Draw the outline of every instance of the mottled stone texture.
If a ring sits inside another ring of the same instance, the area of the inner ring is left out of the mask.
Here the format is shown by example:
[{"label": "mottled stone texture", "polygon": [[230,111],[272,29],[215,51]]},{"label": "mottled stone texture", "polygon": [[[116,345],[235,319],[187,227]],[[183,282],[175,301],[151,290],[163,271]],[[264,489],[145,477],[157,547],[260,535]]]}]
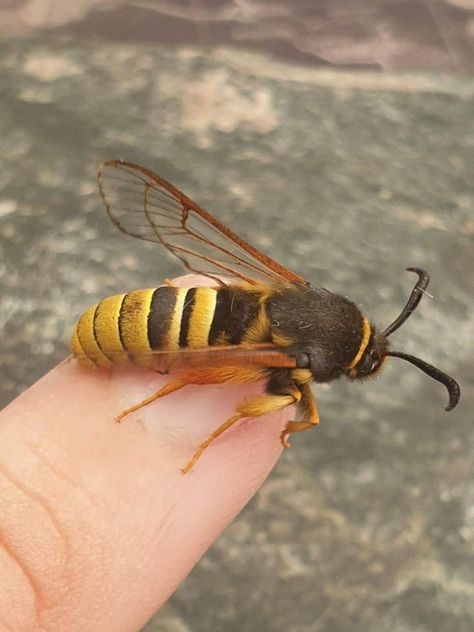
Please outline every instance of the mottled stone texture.
[{"label": "mottled stone texture", "polygon": [[415,279],[403,270],[409,264],[427,268],[432,276],[431,293],[405,327],[394,335],[394,346],[433,362],[459,378],[464,394],[460,406],[448,415],[441,410],[447,399],[443,388],[406,363],[393,359],[379,378],[360,386],[342,382],[316,391],[322,420],[320,428],[295,440],[264,487],[146,630],[209,632],[214,630],[316,632],[471,632],[474,623],[473,346],[474,217],[472,208],[473,122],[473,83],[428,76],[354,75],[305,70],[230,51],[217,52],[211,59],[193,50],[98,44],[89,46],[55,38],[0,43],[0,250],[1,396],[4,404],[65,356],[72,323],[85,307],[108,294],[151,285],[180,270],[163,252],[120,235],[105,217],[96,192],[94,172],[102,158],[127,158],[157,170],[259,247],[317,283],[350,296],[376,321],[385,324],[397,315]]},{"label": "mottled stone texture", "polygon": [[473,75],[474,69],[474,0],[334,0],[175,0],[168,2],[152,0],[75,0],[71,3],[60,0],[1,0],[0,5],[0,35],[53,29],[56,33],[73,34],[82,38],[155,44],[230,46],[245,50],[258,51],[308,66],[342,66],[358,68],[379,68],[391,71],[407,69],[447,71]]}]

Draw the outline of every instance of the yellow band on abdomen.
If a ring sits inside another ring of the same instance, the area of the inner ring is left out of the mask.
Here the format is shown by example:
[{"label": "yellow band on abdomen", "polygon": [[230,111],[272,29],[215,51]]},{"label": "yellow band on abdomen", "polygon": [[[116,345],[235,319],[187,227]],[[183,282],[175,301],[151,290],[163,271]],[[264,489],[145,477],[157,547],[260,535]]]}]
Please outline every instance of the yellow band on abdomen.
[{"label": "yellow band on abdomen", "polygon": [[85,355],[97,365],[103,367],[107,367],[110,365],[110,361],[101,349],[96,339],[94,328],[94,318],[97,305],[95,305],[87,310],[86,310],[79,320],[76,329],[78,341]]},{"label": "yellow band on abdomen", "polygon": [[126,294],[121,305],[119,320],[119,329],[120,339],[124,349],[128,352],[150,352],[148,333],[148,318],[152,297],[155,289],[144,289],[134,291]]},{"label": "yellow band on abdomen", "polygon": [[173,312],[169,326],[168,332],[164,338],[164,342],[163,349],[179,349],[179,339],[184,302],[188,289],[184,288],[179,288],[177,291]]},{"label": "yellow band on abdomen", "polygon": [[120,294],[105,299],[100,303],[96,309],[94,326],[96,340],[103,352],[114,362],[120,361],[121,357],[125,360],[127,356],[121,341],[119,329],[119,319],[121,307],[126,294]]},{"label": "yellow band on abdomen", "polygon": [[72,333],[70,348],[73,355],[78,361],[81,366],[88,369],[97,368],[97,364],[86,355],[79,340],[77,329],[77,324]]},{"label": "yellow band on abdomen", "polygon": [[204,347],[208,345],[208,337],[215,310],[217,297],[217,291],[211,288],[198,287],[194,295],[194,305],[190,319],[187,340],[188,346],[196,348],[200,347]]}]

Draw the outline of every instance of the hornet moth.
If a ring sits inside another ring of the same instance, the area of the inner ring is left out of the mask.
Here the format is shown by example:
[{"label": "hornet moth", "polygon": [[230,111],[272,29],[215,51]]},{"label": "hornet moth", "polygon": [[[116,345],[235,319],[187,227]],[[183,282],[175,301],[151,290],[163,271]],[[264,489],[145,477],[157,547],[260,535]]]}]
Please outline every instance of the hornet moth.
[{"label": "hornet moth", "polygon": [[420,268],[406,268],[419,276],[406,304],[398,317],[382,331],[378,330],[347,297],[314,286],[250,245],[160,176],[138,165],[117,160],[102,163],[97,176],[99,189],[107,214],[119,230],[134,237],[162,245],[177,257],[187,270],[215,279],[216,287],[177,288],[168,282],[158,288],[142,289],[110,297],[89,308],[80,318],[73,331],[71,345],[73,356],[86,368],[108,367],[120,363],[131,363],[176,377],[150,397],[120,413],[116,421],[189,384],[236,384],[266,380],[265,394],[243,402],[237,408],[234,415],[214,431],[197,449],[182,471],[187,474],[211,443],[240,419],[265,415],[297,404],[296,420],[288,421],[280,436],[282,444],[289,447],[288,436],[319,424],[319,415],[310,388],[312,382],[327,383],[344,375],[353,381],[377,374],[388,356],[406,360],[446,387],[449,397],[445,411],[453,410],[460,398],[460,387],[452,377],[417,357],[390,348],[389,338],[416,309],[429,282],[429,274]]}]

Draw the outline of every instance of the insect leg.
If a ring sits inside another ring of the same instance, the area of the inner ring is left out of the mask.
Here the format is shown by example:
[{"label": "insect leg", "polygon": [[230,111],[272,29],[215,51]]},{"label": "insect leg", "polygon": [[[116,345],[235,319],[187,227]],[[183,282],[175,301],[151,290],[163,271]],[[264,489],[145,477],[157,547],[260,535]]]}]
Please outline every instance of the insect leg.
[{"label": "insect leg", "polygon": [[232,383],[243,383],[256,381],[260,379],[264,376],[264,372],[261,368],[235,367],[221,367],[204,370],[198,370],[181,375],[181,379],[173,381],[166,385],[154,394],[135,405],[125,410],[114,419],[119,422],[126,416],[152,403],[158,399],[166,396],[174,392],[187,385],[194,384],[198,385]]},{"label": "insect leg", "polygon": [[199,447],[193,455],[191,459],[182,470],[182,474],[187,474],[211,443],[240,419],[252,417],[258,417],[279,411],[299,401],[302,395],[298,389],[293,392],[279,395],[268,394],[254,398],[239,405],[236,410],[236,414],[229,419],[214,431]]},{"label": "insect leg", "polygon": [[291,433],[301,432],[311,428],[319,424],[319,416],[315,400],[311,392],[309,385],[307,384],[301,386],[301,398],[299,402],[299,408],[302,412],[303,419],[300,421],[289,421],[280,435],[281,444],[286,448],[291,447],[288,438]]},{"label": "insect leg", "polygon": [[169,383],[162,388],[158,391],[149,397],[143,400],[137,404],[121,412],[119,415],[115,417],[115,422],[121,422],[122,419],[132,413],[135,412],[148,405],[160,398],[168,395],[174,392],[187,385],[189,383],[182,381],[178,380]]}]

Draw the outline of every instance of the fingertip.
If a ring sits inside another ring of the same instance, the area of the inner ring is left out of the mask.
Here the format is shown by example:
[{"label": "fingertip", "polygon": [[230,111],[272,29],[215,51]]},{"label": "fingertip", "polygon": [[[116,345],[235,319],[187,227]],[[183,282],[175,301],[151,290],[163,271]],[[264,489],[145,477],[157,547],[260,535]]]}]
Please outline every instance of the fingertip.
[{"label": "fingertip", "polygon": [[[47,497],[68,542],[75,551],[71,556],[69,581],[75,595],[70,612],[65,607],[63,624],[72,625],[72,618],[88,611],[92,597],[121,622],[130,621],[130,630],[140,627],[169,596],[211,544],[247,503],[271,471],[282,450],[279,438],[283,425],[283,413],[239,421],[211,444],[189,471],[186,466],[197,449],[207,437],[233,415],[244,399],[263,393],[264,383],[255,383],[237,386],[188,386],[121,418],[123,411],[149,397],[173,379],[135,366],[92,371],[82,369],[74,359],[61,363],[2,412],[3,446],[15,445],[26,447],[24,462],[13,453],[8,454],[8,463],[21,463],[23,477],[31,483],[37,497]],[[178,286],[217,285],[213,279],[189,274],[172,282]],[[126,590],[129,598],[115,614],[106,609],[110,599]],[[29,524],[33,540],[41,537],[41,524]],[[85,541],[94,542],[85,556]],[[85,511],[85,499],[95,508]],[[103,568],[107,570],[107,582],[103,578]],[[6,434],[15,441],[4,442]]]}]

